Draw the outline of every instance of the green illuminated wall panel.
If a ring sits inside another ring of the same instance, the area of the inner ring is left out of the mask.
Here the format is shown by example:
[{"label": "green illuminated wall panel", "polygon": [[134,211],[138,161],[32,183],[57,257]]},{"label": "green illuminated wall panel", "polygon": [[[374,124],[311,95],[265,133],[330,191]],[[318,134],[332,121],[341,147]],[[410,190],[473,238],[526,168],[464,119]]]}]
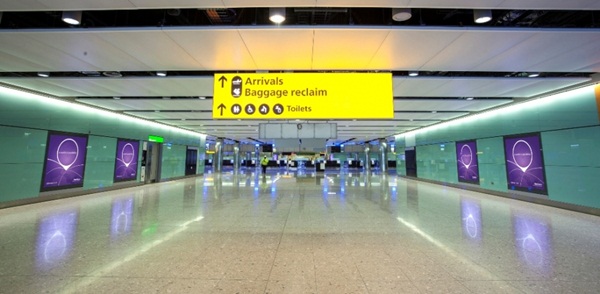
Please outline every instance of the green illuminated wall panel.
[{"label": "green illuminated wall panel", "polygon": [[417,174],[419,178],[427,179],[451,183],[457,183],[457,173],[455,149],[455,145],[452,143],[444,143],[446,144],[441,144],[418,146],[416,151],[417,157]]},{"label": "green illuminated wall panel", "polygon": [[[0,134],[4,139],[0,145],[0,177],[4,180],[1,189],[0,202],[31,198],[39,196],[47,136],[48,131],[70,132],[89,135],[89,146],[86,161],[86,170],[84,180],[84,189],[92,189],[112,186],[116,144],[116,138],[134,139],[142,141],[153,135],[164,137],[167,144],[197,146],[201,155],[205,152],[205,136],[185,132],[148,122],[78,106],[60,101],[1,87],[0,85]],[[169,178],[179,174],[172,165],[172,159],[168,159],[166,174]],[[199,173],[203,174],[203,168],[199,168]],[[185,159],[185,151],[182,158]],[[172,172],[167,169],[173,168]],[[183,167],[181,173],[185,172]]]},{"label": "green illuminated wall panel", "polygon": [[542,139],[548,189],[550,199],[558,201],[600,208],[600,194],[596,191],[600,191],[600,127],[590,127],[542,133]]},{"label": "green illuminated wall panel", "polygon": [[[439,144],[452,145],[448,142],[476,139],[479,156],[480,187],[489,190],[504,192],[514,192],[507,188],[506,171],[503,136],[535,132],[541,132],[546,178],[548,189],[548,198],[552,200],[591,207],[600,208],[600,170],[600,153],[598,149],[600,138],[598,107],[593,87],[587,87],[556,95],[550,100],[538,101],[521,109],[500,112],[462,121],[420,132],[415,135],[418,166],[418,177],[448,183],[456,183],[456,178],[448,172],[440,169],[440,164],[449,160],[448,155],[439,150]],[[396,149],[401,150],[408,140],[399,135],[396,139]],[[403,169],[398,167],[399,175]]]},{"label": "green illuminated wall panel", "polygon": [[405,152],[405,148],[403,147],[398,147],[398,144],[396,144],[396,155],[395,153],[396,159],[396,169],[397,175],[406,176],[406,167]]},{"label": "green illuminated wall panel", "polygon": [[506,191],[507,189],[506,169],[503,142],[503,137],[496,137],[494,138],[490,138],[477,140],[478,160],[480,180],[480,187],[491,190],[498,191]]},{"label": "green illuminated wall panel", "polygon": [[475,121],[454,124],[450,126],[419,133],[416,137],[416,145],[422,145],[465,140],[476,138],[485,138],[524,133],[545,131],[595,125],[599,122],[597,107],[593,88],[587,88],[561,94],[559,98],[552,102],[535,104],[520,110],[514,110],[498,114],[481,117]]},{"label": "green illuminated wall panel", "polygon": [[116,148],[117,140],[113,138],[93,136],[89,136],[88,141],[86,160],[84,183],[84,189],[88,189],[109,187],[113,185],[114,170],[116,153]]},{"label": "green illuminated wall panel", "polygon": [[168,146],[163,144],[161,174],[161,179],[167,179],[180,177],[185,176],[185,163],[187,148],[187,146],[175,145]]},{"label": "green illuminated wall panel", "polygon": [[3,139],[0,143],[0,177],[2,180],[0,191],[0,202],[36,197],[38,196],[40,188],[47,137],[47,131],[7,127],[0,126],[0,135]]}]

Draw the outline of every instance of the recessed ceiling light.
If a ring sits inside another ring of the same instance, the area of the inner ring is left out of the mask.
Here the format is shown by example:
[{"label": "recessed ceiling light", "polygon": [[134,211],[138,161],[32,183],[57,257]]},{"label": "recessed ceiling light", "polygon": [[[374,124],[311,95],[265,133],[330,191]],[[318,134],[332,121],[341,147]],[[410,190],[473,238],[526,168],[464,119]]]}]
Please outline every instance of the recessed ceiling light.
[{"label": "recessed ceiling light", "polygon": [[39,72],[36,74],[40,77],[42,77],[46,78],[50,76],[50,73],[48,72]]},{"label": "recessed ceiling light", "polygon": [[467,97],[466,100],[472,100],[475,98],[473,97]]},{"label": "recessed ceiling light", "polygon": [[73,25],[79,25],[81,22],[82,15],[82,11],[64,11],[62,14],[62,19],[65,23]]},{"label": "recessed ceiling light", "polygon": [[273,23],[280,24],[285,21],[286,17],[285,7],[274,7],[269,9],[269,21],[270,19]]},{"label": "recessed ceiling light", "polygon": [[419,75],[419,72],[417,71],[409,71],[408,74],[409,76],[414,77]]},{"label": "recessed ceiling light", "polygon": [[112,78],[122,77],[122,74],[120,72],[116,71],[106,71],[101,74],[107,77],[114,77]]},{"label": "recessed ceiling light", "polygon": [[158,71],[157,70],[156,75],[160,77],[165,77],[167,76],[167,72],[165,71]]},{"label": "recessed ceiling light", "polygon": [[534,78],[535,77],[539,77],[540,73],[534,72],[530,73],[529,72],[528,77]]},{"label": "recessed ceiling light", "polygon": [[487,9],[475,9],[474,12],[474,22],[480,24],[488,22],[492,19],[492,14],[491,10]]},{"label": "recessed ceiling light", "polygon": [[393,8],[392,11],[392,19],[395,21],[399,22],[408,20],[412,17],[412,13],[411,8]]}]

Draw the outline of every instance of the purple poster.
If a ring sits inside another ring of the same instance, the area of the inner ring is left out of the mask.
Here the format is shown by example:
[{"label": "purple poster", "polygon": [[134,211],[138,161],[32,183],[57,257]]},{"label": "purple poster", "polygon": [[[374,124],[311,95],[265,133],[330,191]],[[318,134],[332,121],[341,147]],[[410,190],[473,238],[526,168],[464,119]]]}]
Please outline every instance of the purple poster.
[{"label": "purple poster", "polygon": [[70,253],[74,244],[77,225],[77,212],[65,212],[42,218],[39,223],[37,236],[36,255],[36,264],[38,269],[46,271],[51,269],[58,265],[64,264],[70,257]]},{"label": "purple poster", "polygon": [[479,179],[478,162],[476,141],[465,141],[463,142],[457,142],[456,145],[457,165],[458,171],[458,181],[470,183],[479,184]]},{"label": "purple poster", "polygon": [[64,188],[79,187],[83,186],[84,169],[86,156],[87,140],[87,136],[83,135],[78,135],[59,133],[50,133],[48,138],[44,171],[41,190],[46,191]]},{"label": "purple poster", "polygon": [[514,234],[515,247],[518,256],[522,263],[534,273],[541,274],[551,274],[553,270],[553,261],[551,225],[546,221],[540,217],[534,217],[527,213],[514,213],[512,218]]},{"label": "purple poster", "polygon": [[119,139],[117,142],[117,150],[115,162],[114,182],[123,181],[137,180],[138,155],[139,149],[139,141],[125,140]]},{"label": "purple poster", "polygon": [[518,190],[542,194],[546,194],[546,188],[544,168],[540,138],[539,134],[530,134],[528,135],[505,137],[504,139],[507,177],[508,188],[512,190]]}]

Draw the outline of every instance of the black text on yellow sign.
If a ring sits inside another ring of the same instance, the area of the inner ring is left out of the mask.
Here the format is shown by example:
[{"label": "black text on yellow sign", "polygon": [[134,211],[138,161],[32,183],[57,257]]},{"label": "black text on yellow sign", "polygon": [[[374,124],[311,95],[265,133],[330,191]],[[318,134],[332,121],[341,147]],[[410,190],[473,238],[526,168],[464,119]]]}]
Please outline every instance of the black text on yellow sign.
[{"label": "black text on yellow sign", "polygon": [[255,73],[243,74],[214,74],[213,119],[393,119],[393,108],[392,77],[390,73]]}]

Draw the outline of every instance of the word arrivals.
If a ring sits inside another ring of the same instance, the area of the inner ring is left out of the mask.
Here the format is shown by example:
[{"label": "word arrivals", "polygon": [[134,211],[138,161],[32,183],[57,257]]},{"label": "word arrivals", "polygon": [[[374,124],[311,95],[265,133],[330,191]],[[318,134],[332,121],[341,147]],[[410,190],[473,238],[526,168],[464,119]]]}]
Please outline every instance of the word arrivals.
[{"label": "word arrivals", "polygon": [[244,85],[279,85],[279,86],[283,85],[283,80],[278,77],[274,78],[267,78],[261,77],[258,79],[254,79],[247,77]]}]

